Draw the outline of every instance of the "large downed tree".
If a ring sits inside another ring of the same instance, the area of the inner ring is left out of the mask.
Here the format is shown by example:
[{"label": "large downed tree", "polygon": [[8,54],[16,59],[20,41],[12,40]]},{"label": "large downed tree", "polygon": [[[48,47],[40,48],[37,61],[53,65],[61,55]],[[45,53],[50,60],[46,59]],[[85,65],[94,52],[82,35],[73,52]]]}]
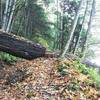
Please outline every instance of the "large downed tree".
[{"label": "large downed tree", "polygon": [[30,41],[24,38],[11,34],[4,32],[0,30],[0,51],[2,51],[10,54],[15,56],[27,59],[34,59],[40,57],[45,57],[50,55],[51,56],[55,55],[53,53],[49,53],[47,52],[45,47],[41,46],[41,45],[36,43],[32,41]]},{"label": "large downed tree", "polygon": [[[2,51],[18,57],[28,59],[30,60],[33,59],[40,57],[58,57],[60,52],[51,52],[47,51],[45,47],[41,46],[41,45],[36,43],[32,41],[30,41],[22,37],[17,36],[13,34],[11,34],[4,32],[1,30],[0,31],[0,51]],[[100,66],[96,65],[97,64],[90,62],[92,61],[84,60],[86,61],[82,61],[82,63],[87,65],[88,66],[94,66],[95,68],[99,68]],[[66,58],[70,60],[70,59],[75,60],[79,59],[76,57],[78,56],[68,54],[67,53]]]}]

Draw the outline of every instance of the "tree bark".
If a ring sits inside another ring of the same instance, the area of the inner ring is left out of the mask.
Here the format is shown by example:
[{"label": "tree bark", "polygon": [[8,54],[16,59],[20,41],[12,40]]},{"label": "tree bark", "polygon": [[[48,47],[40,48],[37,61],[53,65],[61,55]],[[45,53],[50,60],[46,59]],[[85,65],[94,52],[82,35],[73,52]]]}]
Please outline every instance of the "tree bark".
[{"label": "tree bark", "polygon": [[2,26],[2,7],[1,0],[0,1],[0,30]]},{"label": "tree bark", "polygon": [[95,10],[95,0],[92,0],[92,6],[90,14],[89,22],[88,23],[88,27],[86,33],[85,39],[81,52],[84,53],[84,57],[85,56],[85,52],[87,48],[87,42],[88,36],[90,33],[92,22],[94,16]]},{"label": "tree bark", "polygon": [[11,12],[9,17],[8,26],[7,24],[6,32],[9,32],[10,30],[11,24],[13,17],[15,8],[16,2],[16,0],[12,0],[12,4],[10,8]]},{"label": "tree bark", "polygon": [[86,6],[83,18],[82,25],[81,29],[79,33],[79,37],[76,43],[75,50],[74,51],[74,55],[76,53],[78,48],[81,37],[81,34],[83,30],[85,20],[88,9],[88,0],[87,0],[86,5]]},{"label": "tree bark", "polygon": [[46,52],[46,48],[32,41],[27,40],[23,38],[16,36],[12,34],[9,34],[5,32],[0,31],[0,51],[2,51],[13,55],[19,57],[27,59],[35,59],[35,58],[47,56]]},{"label": "tree bark", "polygon": [[79,16],[81,7],[82,7],[83,0],[81,0],[79,6],[79,7],[74,19],[72,28],[69,39],[65,46],[65,48],[61,56],[64,57],[70,46],[71,42],[73,38],[74,33],[77,23]]},{"label": "tree bark", "polygon": [[5,8],[4,13],[3,20],[3,24],[2,29],[5,30],[6,30],[7,25],[8,13],[9,4],[9,0],[6,0]]}]

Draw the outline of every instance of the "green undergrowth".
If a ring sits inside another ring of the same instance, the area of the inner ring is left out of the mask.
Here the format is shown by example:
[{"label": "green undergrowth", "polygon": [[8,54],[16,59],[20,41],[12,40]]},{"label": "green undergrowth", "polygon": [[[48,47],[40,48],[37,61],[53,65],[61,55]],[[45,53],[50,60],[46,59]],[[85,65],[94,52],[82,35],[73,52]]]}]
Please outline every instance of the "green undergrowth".
[{"label": "green undergrowth", "polygon": [[91,77],[91,81],[97,85],[100,86],[100,74],[99,70],[98,70],[95,68],[86,66],[86,65],[81,63],[78,61],[74,61],[71,63],[66,63],[68,64],[64,63],[61,65],[59,65],[58,70],[62,76],[68,75],[68,72],[65,71],[66,67],[69,67],[67,68],[72,67],[72,69],[74,69],[81,73],[85,75],[89,75]]},{"label": "green undergrowth", "polygon": [[78,61],[76,61],[73,63],[73,67],[78,71],[86,75],[89,75],[95,83],[99,86],[100,86],[100,75],[97,69],[95,68],[87,67],[87,66],[83,64]]},{"label": "green undergrowth", "polygon": [[[64,63],[60,63],[62,64],[58,65],[57,69],[60,74],[62,77],[66,77],[67,75],[67,77],[71,76],[72,78],[71,80],[73,80],[73,77],[74,77],[76,81],[75,81],[77,84],[77,86],[79,86],[78,83],[79,84],[77,80],[80,80],[76,77],[78,76],[73,76],[73,73],[75,73],[76,70],[76,74],[78,72],[80,76],[82,73],[84,79],[84,74],[87,78],[89,75],[89,79],[84,80],[84,82],[86,85],[87,86],[93,86],[91,85],[98,87],[100,87],[100,75],[97,69],[89,67],[87,67],[87,66],[83,64],[78,61],[72,61],[71,63],[67,61]],[[100,91],[98,88],[97,91],[98,95],[100,92]],[[71,70],[72,68],[72,72]]]},{"label": "green undergrowth", "polygon": [[0,52],[0,60],[5,62],[8,63],[13,63],[17,61],[18,59],[18,58],[9,54],[2,52]]}]

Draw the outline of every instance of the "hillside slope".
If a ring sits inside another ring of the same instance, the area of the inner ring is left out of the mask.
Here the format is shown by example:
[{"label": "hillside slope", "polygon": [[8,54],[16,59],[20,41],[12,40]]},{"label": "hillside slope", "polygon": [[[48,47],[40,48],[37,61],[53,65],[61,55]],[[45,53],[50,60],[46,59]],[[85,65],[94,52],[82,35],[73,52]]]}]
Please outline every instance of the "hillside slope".
[{"label": "hillside slope", "polygon": [[0,100],[99,100],[100,98],[100,94],[96,91],[100,89],[100,88],[95,85],[95,83],[89,75],[85,72],[83,73],[78,71],[77,68],[78,67],[79,67],[78,63],[75,63],[75,61],[69,60],[68,59],[62,60],[54,58],[47,58],[49,59],[44,58],[40,58],[32,61],[22,60],[24,61],[19,61],[14,64],[12,64],[8,65],[2,62],[1,61],[0,68]]}]

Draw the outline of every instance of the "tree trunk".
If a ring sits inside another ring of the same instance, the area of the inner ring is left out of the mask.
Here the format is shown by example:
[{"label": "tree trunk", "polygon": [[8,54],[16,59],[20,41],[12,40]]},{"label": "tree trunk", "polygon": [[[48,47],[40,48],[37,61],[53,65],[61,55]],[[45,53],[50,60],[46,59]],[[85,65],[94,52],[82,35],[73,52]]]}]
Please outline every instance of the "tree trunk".
[{"label": "tree trunk", "polygon": [[3,27],[2,25],[3,30],[6,30],[7,22],[8,16],[7,12],[8,13],[9,4],[9,0],[6,0],[5,9],[3,19]]},{"label": "tree trunk", "polygon": [[14,12],[16,3],[16,0],[12,0],[12,4],[10,8],[11,13],[10,14],[8,24],[6,30],[6,32],[9,32],[10,30],[11,24],[13,17]]},{"label": "tree trunk", "polygon": [[80,11],[80,10],[82,6],[83,0],[81,0],[79,6],[79,7],[74,19],[72,28],[69,39],[62,54],[62,57],[64,57],[69,48],[70,45],[72,40],[73,36],[77,23]]},{"label": "tree trunk", "polygon": [[2,26],[2,5],[1,0],[0,1],[0,30]]},{"label": "tree trunk", "polygon": [[88,0],[87,1],[86,6],[83,18],[81,30],[80,31],[78,40],[75,47],[74,54],[77,52],[79,44],[81,37],[81,36],[83,29],[86,16],[88,9]]},{"label": "tree trunk", "polygon": [[19,57],[27,59],[33,59],[38,57],[42,57],[45,56],[46,50],[46,48],[38,44],[36,44],[36,43],[22,38],[14,35],[13,34],[9,34],[5,32],[0,31],[0,51],[2,51],[13,55]]},{"label": "tree trunk", "polygon": [[89,22],[88,23],[88,27],[86,33],[85,39],[82,49],[82,51],[80,52],[84,53],[84,54],[83,58],[85,56],[85,52],[84,52],[87,48],[87,39],[91,29],[92,22],[95,10],[95,0],[92,1],[92,6],[90,14]]}]

